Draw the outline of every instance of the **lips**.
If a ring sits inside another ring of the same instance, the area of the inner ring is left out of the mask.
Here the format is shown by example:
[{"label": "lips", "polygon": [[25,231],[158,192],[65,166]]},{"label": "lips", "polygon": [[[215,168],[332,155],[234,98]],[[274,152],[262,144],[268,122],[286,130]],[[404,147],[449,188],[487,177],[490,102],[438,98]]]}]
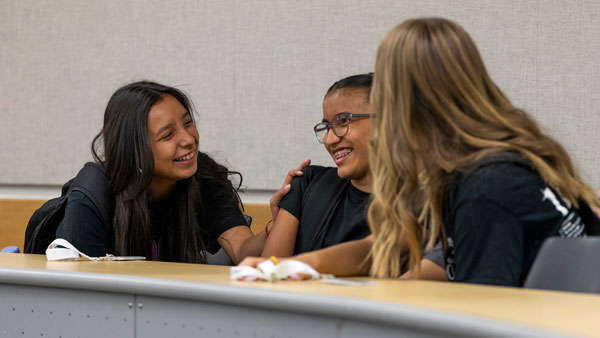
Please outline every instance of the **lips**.
[{"label": "lips", "polygon": [[345,148],[340,148],[335,150],[332,152],[332,156],[336,164],[339,165],[353,152],[353,148],[343,147]]},{"label": "lips", "polygon": [[335,151],[333,156],[336,160],[344,157],[348,155],[352,152],[352,149],[350,148],[346,148],[338,150]]},{"label": "lips", "polygon": [[180,162],[181,161],[186,161],[192,159],[195,155],[195,151],[193,151],[185,155],[174,159],[174,161]]}]

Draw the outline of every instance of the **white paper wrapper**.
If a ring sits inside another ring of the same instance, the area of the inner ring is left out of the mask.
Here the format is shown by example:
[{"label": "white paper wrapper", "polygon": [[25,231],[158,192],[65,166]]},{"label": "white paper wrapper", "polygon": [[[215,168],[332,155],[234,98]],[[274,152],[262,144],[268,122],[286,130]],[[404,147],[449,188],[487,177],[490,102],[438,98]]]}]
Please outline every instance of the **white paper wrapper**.
[{"label": "white paper wrapper", "polygon": [[322,275],[305,263],[295,260],[285,260],[276,265],[270,260],[266,260],[258,265],[256,269],[248,266],[235,266],[230,268],[230,278],[233,280],[242,280],[251,281],[255,280],[274,281],[290,279],[310,279],[314,280],[322,278],[331,278],[331,275]]}]

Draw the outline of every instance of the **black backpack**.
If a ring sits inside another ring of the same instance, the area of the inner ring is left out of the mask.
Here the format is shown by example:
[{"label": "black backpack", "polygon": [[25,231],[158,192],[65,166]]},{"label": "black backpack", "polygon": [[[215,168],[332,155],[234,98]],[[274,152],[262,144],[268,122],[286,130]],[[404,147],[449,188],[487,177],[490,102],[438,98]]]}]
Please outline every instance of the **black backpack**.
[{"label": "black backpack", "polygon": [[69,196],[72,191],[79,191],[83,193],[91,200],[101,213],[104,224],[112,224],[112,220],[114,215],[114,197],[110,189],[110,186],[103,167],[97,163],[87,162],[84,166],[78,173],[76,177],[65,183],[62,187],[61,196],[48,201],[35,211],[29,221],[26,230],[24,248],[24,253],[44,254],[48,246],[56,237],[56,231],[64,216],[65,210]]}]

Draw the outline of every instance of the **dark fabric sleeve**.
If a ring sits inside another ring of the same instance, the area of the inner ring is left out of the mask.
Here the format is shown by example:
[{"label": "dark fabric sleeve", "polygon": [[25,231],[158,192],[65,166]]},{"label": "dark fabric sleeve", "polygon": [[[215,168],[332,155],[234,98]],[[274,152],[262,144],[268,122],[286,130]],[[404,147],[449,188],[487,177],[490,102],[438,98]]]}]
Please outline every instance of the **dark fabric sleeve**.
[{"label": "dark fabric sleeve", "polygon": [[207,246],[210,253],[216,252],[220,247],[217,240],[220,235],[231,228],[242,225],[248,226],[244,217],[241,211],[237,197],[231,189],[220,182],[210,181],[202,183],[202,196],[204,217],[204,221],[207,227],[209,236]]},{"label": "dark fabric sleeve", "polygon": [[444,262],[444,258],[442,244],[443,243],[439,242],[429,251],[425,252],[423,258],[431,261],[443,268],[445,267]]},{"label": "dark fabric sleeve", "polygon": [[307,188],[312,180],[320,171],[325,170],[323,167],[315,166],[308,166],[303,169],[303,176],[297,176],[292,179],[290,191],[283,197],[279,203],[279,207],[284,209],[294,216],[296,219],[300,220],[302,213],[302,201]]},{"label": "dark fabric sleeve", "polygon": [[523,266],[523,233],[521,221],[510,212],[493,201],[485,198],[479,198],[461,203],[456,211],[454,235],[454,243],[456,271],[456,282],[517,286],[521,284],[521,278]]},{"label": "dark fabric sleeve", "polygon": [[84,193],[77,191],[72,191],[69,196],[64,217],[57,229],[56,233],[56,237],[65,239],[76,247],[80,251],[90,256],[99,257],[107,254],[113,254],[109,230],[104,224],[100,213],[93,203]]}]

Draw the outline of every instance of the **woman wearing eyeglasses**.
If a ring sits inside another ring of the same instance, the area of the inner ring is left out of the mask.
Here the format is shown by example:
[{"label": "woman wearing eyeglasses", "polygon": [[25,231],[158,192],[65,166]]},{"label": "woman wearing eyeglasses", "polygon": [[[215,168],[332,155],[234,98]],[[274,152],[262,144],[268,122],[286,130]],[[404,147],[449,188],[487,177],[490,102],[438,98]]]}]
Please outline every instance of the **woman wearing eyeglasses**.
[{"label": "woman wearing eyeglasses", "polygon": [[[372,180],[368,157],[372,126],[372,119],[376,116],[370,112],[369,97],[373,76],[373,73],[350,76],[336,82],[328,89],[323,102],[323,120],[314,127],[317,140],[323,144],[335,163],[337,167],[308,166],[303,169],[303,175],[293,179],[288,193],[279,203],[280,207],[262,253],[262,257],[277,256],[291,256],[334,246],[341,243],[350,242],[349,250],[355,247],[362,252],[361,260],[366,260],[372,241],[369,227],[366,221],[366,212],[371,192]],[[423,276],[429,276],[435,279],[444,279],[443,262],[441,247],[425,255],[423,270]],[[344,264],[340,261],[334,270],[314,264],[321,272],[341,274],[365,274],[361,264],[348,264],[349,269],[338,269]]]},{"label": "woman wearing eyeglasses", "polygon": [[303,171],[303,175],[292,180],[290,192],[279,203],[281,208],[274,223],[267,242],[263,251],[263,255],[289,256],[318,249],[346,241],[365,238],[370,232],[365,220],[365,208],[371,188],[371,177],[368,161],[368,142],[371,130],[371,117],[368,99],[371,84],[373,78],[372,74],[363,74],[348,77],[336,82],[328,90],[323,102],[323,121],[314,127],[318,141],[322,142],[338,167],[307,166]]}]

